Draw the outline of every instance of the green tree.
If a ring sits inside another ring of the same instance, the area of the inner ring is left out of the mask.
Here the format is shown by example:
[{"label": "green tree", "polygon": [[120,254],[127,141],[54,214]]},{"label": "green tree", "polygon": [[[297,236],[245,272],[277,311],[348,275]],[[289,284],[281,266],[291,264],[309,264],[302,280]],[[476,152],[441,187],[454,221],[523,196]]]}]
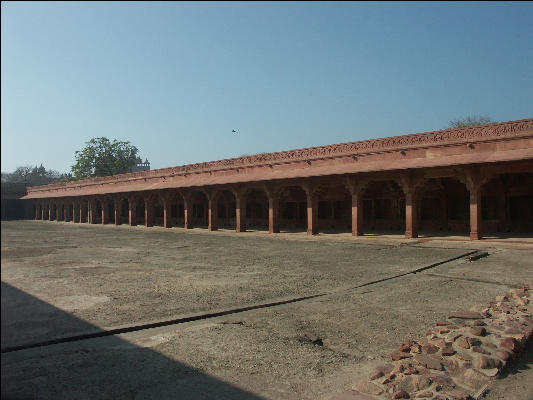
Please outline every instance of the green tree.
[{"label": "green tree", "polygon": [[34,166],[21,166],[16,168],[14,172],[10,173],[2,173],[2,183],[10,183],[23,184],[29,186],[35,186],[70,180],[72,178],[71,174],[66,174],[53,170],[46,170],[41,163],[40,167]]},{"label": "green tree", "polygon": [[90,177],[106,176],[130,172],[132,168],[136,163],[138,149],[129,142],[113,140],[112,142],[108,139],[104,137],[94,138],[87,142],[85,148],[75,153],[76,163],[71,169],[75,179],[80,179]]},{"label": "green tree", "polygon": [[474,115],[472,116],[468,116],[464,118],[450,121],[449,124],[449,128],[460,128],[464,127],[482,125],[487,124],[493,122],[489,117],[485,116],[478,116]]}]

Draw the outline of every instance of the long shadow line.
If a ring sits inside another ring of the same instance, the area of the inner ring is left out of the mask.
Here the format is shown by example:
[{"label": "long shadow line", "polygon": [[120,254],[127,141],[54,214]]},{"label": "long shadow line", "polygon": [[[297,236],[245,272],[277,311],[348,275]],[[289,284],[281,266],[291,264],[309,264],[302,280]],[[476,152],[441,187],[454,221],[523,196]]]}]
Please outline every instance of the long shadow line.
[{"label": "long shadow line", "polygon": [[364,283],[364,284],[338,290],[274,302],[235,308],[221,311],[163,321],[118,328],[59,338],[28,344],[6,347],[1,349],[1,354],[6,353],[57,344],[84,340],[109,336],[137,331],[202,320],[259,309],[294,303],[360,288],[395,279],[408,275],[418,273],[461,258],[466,257],[478,252],[478,250],[472,250],[457,256],[449,258],[426,265],[407,272],[384,278]]}]

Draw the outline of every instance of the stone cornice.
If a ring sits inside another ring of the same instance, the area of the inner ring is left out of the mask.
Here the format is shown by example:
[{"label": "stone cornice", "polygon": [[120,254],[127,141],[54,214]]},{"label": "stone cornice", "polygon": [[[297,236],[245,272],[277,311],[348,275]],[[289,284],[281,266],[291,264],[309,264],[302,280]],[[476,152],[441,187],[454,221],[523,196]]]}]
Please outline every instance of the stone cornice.
[{"label": "stone cornice", "polygon": [[526,136],[533,136],[533,119],[528,119],[470,127],[436,131],[337,144],[293,150],[271,153],[266,153],[243,157],[206,162],[153,170],[102,177],[92,178],[56,184],[28,187],[28,194],[44,191],[56,191],[60,189],[72,189],[97,185],[132,182],[142,180],[146,181],[158,178],[177,176],[185,176],[193,174],[210,173],[217,171],[232,170],[297,162],[336,158],[341,157],[433,147],[437,147],[493,141],[506,140]]}]

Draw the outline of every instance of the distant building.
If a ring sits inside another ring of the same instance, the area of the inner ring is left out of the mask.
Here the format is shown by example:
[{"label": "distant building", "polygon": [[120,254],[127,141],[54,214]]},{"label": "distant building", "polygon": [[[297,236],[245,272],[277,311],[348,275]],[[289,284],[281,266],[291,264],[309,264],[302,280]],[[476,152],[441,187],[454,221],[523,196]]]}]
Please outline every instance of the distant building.
[{"label": "distant building", "polygon": [[21,197],[26,196],[26,184],[18,183],[13,183],[1,182],[1,220],[20,219],[26,218],[31,215],[31,205],[26,201],[21,200]]},{"label": "distant building", "polygon": [[146,171],[150,170],[150,162],[146,159],[145,159],[144,163],[140,157],[137,157],[136,164],[132,169],[131,172],[135,172]]}]

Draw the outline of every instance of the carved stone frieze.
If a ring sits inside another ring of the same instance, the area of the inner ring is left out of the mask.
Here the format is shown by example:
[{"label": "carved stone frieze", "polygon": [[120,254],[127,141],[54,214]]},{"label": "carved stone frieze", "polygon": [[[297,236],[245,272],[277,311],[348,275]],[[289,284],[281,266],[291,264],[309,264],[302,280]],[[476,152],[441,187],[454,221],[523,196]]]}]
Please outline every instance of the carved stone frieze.
[{"label": "carved stone frieze", "polygon": [[345,157],[352,157],[365,154],[396,151],[421,148],[445,146],[486,141],[503,140],[526,135],[533,135],[533,119],[522,120],[471,127],[452,129],[361,141],[344,143],[308,148],[272,153],[265,153],[256,155],[173,167],[111,176],[86,179],[74,182],[67,182],[28,188],[28,194],[43,191],[50,193],[68,190],[78,190],[85,186],[104,185],[112,183],[133,184],[140,180],[146,181],[156,178],[162,179],[166,177],[180,176],[224,170],[233,170],[274,165],[301,161]]}]

